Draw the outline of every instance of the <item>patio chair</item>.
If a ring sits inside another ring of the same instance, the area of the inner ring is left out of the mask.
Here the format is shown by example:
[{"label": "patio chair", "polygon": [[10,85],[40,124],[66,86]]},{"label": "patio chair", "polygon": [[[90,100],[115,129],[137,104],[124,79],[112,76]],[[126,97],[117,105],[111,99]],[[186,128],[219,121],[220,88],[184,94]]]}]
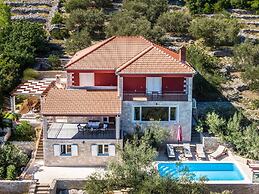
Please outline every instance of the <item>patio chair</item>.
[{"label": "patio chair", "polygon": [[216,151],[215,151],[209,155],[211,158],[216,159],[226,154],[227,152],[227,151],[226,147],[225,147],[221,145],[219,145],[219,146]]},{"label": "patio chair", "polygon": [[189,143],[184,143],[183,146],[184,156],[188,159],[192,159],[193,157],[191,152],[190,145]]},{"label": "patio chair", "polygon": [[249,167],[250,168],[253,170],[259,170],[259,161],[257,161],[247,160],[247,164]]},{"label": "patio chair", "polygon": [[196,153],[198,158],[201,159],[206,159],[206,156],[204,151],[203,146],[202,144],[196,144]]},{"label": "patio chair", "polygon": [[176,157],[174,148],[173,144],[167,144],[167,154],[169,159],[175,159]]}]

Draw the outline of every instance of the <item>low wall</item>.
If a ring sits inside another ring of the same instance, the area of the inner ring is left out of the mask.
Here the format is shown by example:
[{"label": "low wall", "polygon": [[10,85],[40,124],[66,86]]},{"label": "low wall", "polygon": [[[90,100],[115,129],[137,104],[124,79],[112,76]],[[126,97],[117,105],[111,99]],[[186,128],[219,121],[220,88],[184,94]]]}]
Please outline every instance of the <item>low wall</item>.
[{"label": "low wall", "polygon": [[[231,184],[233,185],[227,184],[208,184],[206,185],[209,191],[216,192],[223,192],[224,190],[228,190],[233,191],[233,194],[248,194],[246,193],[253,194],[258,194],[259,192],[259,184]],[[55,194],[63,190],[70,190],[74,189],[79,190],[84,190],[85,185],[87,180],[83,179],[76,179],[72,180],[64,179],[59,179],[53,181],[50,188],[50,194]]]},{"label": "low wall", "polygon": [[11,141],[12,144],[18,147],[24,152],[27,154],[30,154],[35,148],[35,142],[31,141]]},{"label": "low wall", "polygon": [[225,190],[229,190],[233,192],[233,194],[258,194],[259,192],[259,184],[231,184],[233,185],[227,184],[210,184],[206,186],[208,187],[210,191],[217,192],[223,192]]},{"label": "low wall", "polygon": [[0,183],[0,193],[7,194],[15,194],[28,193],[30,185],[34,182],[30,180],[17,181],[1,180]]}]

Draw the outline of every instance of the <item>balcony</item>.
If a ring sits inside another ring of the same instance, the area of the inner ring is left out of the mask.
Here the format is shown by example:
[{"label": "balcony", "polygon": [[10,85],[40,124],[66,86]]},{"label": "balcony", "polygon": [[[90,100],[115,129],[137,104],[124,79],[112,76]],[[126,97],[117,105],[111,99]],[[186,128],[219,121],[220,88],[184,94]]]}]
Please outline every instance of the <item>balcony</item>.
[{"label": "balcony", "polygon": [[164,93],[162,94],[158,93],[154,93],[150,94],[144,93],[124,92],[123,97],[123,101],[188,101],[188,94],[180,93]]},{"label": "balcony", "polygon": [[103,127],[97,128],[83,128],[79,129],[78,124],[66,123],[52,123],[48,128],[48,139],[116,139],[116,131],[115,126],[111,125],[108,126],[110,127],[104,128]]}]

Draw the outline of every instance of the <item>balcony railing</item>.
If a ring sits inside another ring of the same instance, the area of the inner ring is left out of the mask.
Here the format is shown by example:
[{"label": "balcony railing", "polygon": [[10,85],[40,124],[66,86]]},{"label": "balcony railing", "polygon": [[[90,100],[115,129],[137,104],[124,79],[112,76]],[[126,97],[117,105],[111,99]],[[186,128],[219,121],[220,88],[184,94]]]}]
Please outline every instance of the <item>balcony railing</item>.
[{"label": "balcony railing", "polygon": [[149,94],[145,93],[137,93],[131,92],[133,93],[128,92],[124,92],[123,96],[123,100],[126,101],[188,101],[188,95],[183,93],[162,93],[164,94],[156,93]]}]

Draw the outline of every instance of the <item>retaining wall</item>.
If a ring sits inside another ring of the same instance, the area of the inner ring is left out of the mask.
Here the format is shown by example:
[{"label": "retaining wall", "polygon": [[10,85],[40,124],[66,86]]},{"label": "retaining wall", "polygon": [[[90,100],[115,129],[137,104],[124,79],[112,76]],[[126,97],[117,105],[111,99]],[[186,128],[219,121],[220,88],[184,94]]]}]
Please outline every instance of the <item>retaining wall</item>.
[{"label": "retaining wall", "polygon": [[34,182],[31,180],[25,180],[21,181],[17,180],[13,181],[7,180],[1,180],[0,183],[0,193],[7,194],[15,194],[28,193],[30,185]]}]

